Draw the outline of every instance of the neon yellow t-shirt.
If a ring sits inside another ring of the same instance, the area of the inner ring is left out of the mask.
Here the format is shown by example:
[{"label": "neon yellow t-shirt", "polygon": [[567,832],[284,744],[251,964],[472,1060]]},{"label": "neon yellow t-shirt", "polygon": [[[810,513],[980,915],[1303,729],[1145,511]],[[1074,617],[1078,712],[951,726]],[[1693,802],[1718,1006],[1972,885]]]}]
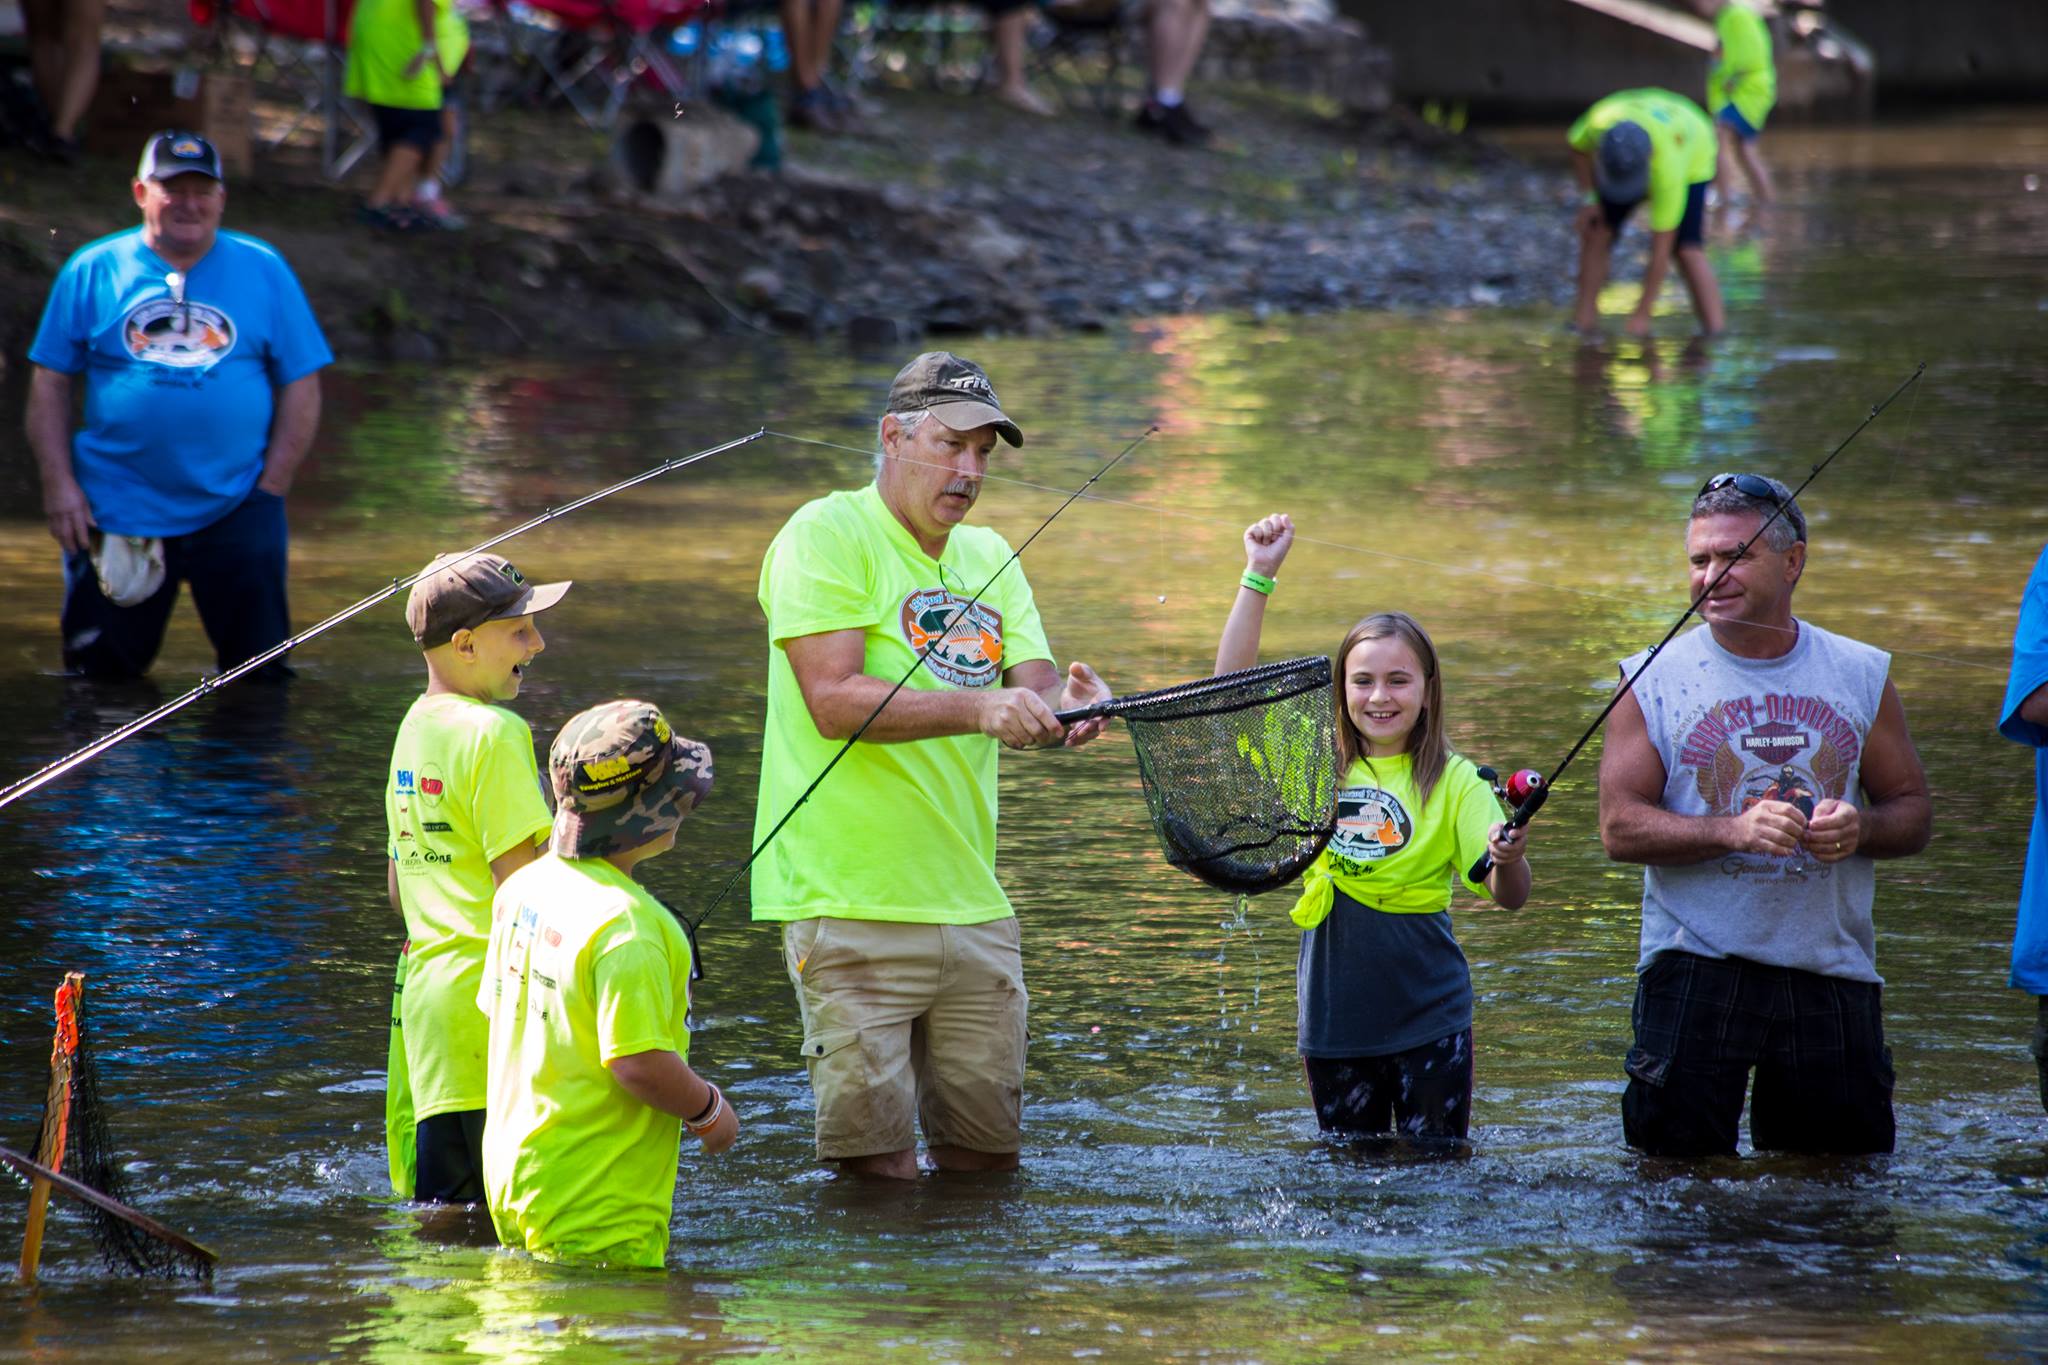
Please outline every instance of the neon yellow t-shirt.
[{"label": "neon yellow t-shirt", "polygon": [[1485,886],[1468,881],[1464,874],[1486,850],[1491,826],[1502,819],[1499,801],[1468,759],[1453,754],[1424,806],[1413,779],[1411,755],[1354,760],[1338,793],[1336,831],[1305,879],[1304,901],[1318,889],[1319,879],[1331,881],[1356,901],[1388,914],[1432,914],[1448,908],[1455,883],[1485,897]]},{"label": "neon yellow t-shirt", "polygon": [[1769,26],[1760,14],[1735,0],[1730,0],[1716,16],[1715,27],[1721,50],[1719,60],[1711,70],[1707,82],[1708,107],[1715,117],[1731,102],[1750,126],[1760,132],[1775,102],[1777,82]]},{"label": "neon yellow t-shirt", "polygon": [[[783,646],[791,638],[848,629],[865,631],[865,673],[894,684],[936,634],[943,641],[905,686],[926,690],[997,687],[1006,669],[1051,656],[1020,561],[1001,571],[964,620],[960,610],[1011,555],[1010,546],[992,528],[955,526],[938,562],[925,553],[871,485],[818,499],[799,509],[770,544],[758,586],[771,637],[767,711],[754,840],[760,842],[843,743],[822,737],[811,718]],[[995,875],[997,741],[974,734],[900,743],[855,745],[754,865],[751,884],[753,918],[782,921],[824,916],[901,922],[971,924],[1006,918],[1014,913]]]},{"label": "neon yellow t-shirt", "polygon": [[554,1258],[653,1268],[663,1265],[677,1178],[681,1120],[641,1103],[613,1078],[607,1065],[623,1056],[664,1049],[688,1057],[689,942],[669,912],[628,876],[602,859],[566,860],[550,853],[507,879],[495,898],[492,935],[482,985],[474,1001],[489,1017],[489,1100],[483,1150],[486,1197],[501,1242]]},{"label": "neon yellow t-shirt", "polygon": [[1717,161],[1716,137],[1712,123],[1696,104],[1682,96],[1655,87],[1620,91],[1595,103],[1569,130],[1567,140],[1572,149],[1597,158],[1599,140],[1606,131],[1622,121],[1634,121],[1644,128],[1651,141],[1648,199],[1652,231],[1674,231],[1683,220],[1690,186],[1713,180]]},{"label": "neon yellow t-shirt", "polygon": [[474,1006],[490,925],[493,859],[547,835],[552,820],[541,791],[531,732],[524,720],[507,709],[443,692],[417,698],[398,730],[386,792],[388,852],[395,862],[410,947],[402,999],[402,1029],[415,1122],[442,1113],[484,1108],[486,1024]]},{"label": "neon yellow t-shirt", "polygon": [[[423,47],[415,0],[357,0],[348,29],[345,92],[349,97],[391,108],[437,110],[444,101],[443,83],[434,62],[423,63],[417,73],[408,77],[405,72]],[[469,28],[450,0],[434,0],[434,26],[440,66],[452,75],[461,65],[469,46]]]}]

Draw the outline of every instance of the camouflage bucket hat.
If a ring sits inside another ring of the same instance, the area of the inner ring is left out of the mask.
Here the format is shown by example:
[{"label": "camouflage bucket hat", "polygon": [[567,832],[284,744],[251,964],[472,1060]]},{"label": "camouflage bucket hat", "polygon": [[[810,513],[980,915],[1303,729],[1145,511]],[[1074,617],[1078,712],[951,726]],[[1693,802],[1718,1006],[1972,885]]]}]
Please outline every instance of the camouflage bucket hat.
[{"label": "camouflage bucket hat", "polygon": [[712,756],[708,746],[675,734],[659,710],[650,702],[622,699],[595,707],[574,716],[555,738],[549,756],[550,781],[558,804],[549,849],[566,859],[598,857],[634,849],[675,830],[713,785]]}]

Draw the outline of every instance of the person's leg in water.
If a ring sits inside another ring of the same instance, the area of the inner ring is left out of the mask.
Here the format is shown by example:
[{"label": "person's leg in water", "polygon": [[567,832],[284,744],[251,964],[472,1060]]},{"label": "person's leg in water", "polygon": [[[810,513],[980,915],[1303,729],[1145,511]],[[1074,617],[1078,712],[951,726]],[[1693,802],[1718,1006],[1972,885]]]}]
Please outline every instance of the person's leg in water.
[{"label": "person's leg in water", "polygon": [[1576,224],[1580,245],[1573,326],[1582,335],[1593,335],[1599,331],[1598,298],[1608,279],[1613,248],[1629,213],[1635,207],[1601,199],[1597,204],[1587,205],[1579,213]]},{"label": "person's leg in water", "polygon": [[1771,203],[1775,197],[1774,186],[1759,150],[1760,133],[1731,103],[1720,111],[1716,123],[1719,140],[1720,165],[1724,167],[1732,160],[1740,163],[1750,189],[1761,203]]},{"label": "person's leg in water", "polygon": [[1390,1057],[1399,1083],[1393,1101],[1394,1129],[1404,1137],[1425,1140],[1464,1140],[1468,1135],[1474,1074],[1471,1029],[1466,1030]]},{"label": "person's leg in water", "polygon": [[1709,336],[1717,335],[1725,329],[1725,315],[1717,279],[1704,251],[1703,242],[1707,182],[1699,182],[1689,187],[1687,207],[1678,231],[1675,255],[1676,266],[1687,287],[1703,334]]},{"label": "person's leg in water", "polygon": [[1302,1062],[1319,1128],[1325,1133],[1338,1136],[1383,1135],[1392,1131],[1395,1099],[1400,1089],[1399,1071],[1392,1057],[1323,1058],[1303,1055]]}]

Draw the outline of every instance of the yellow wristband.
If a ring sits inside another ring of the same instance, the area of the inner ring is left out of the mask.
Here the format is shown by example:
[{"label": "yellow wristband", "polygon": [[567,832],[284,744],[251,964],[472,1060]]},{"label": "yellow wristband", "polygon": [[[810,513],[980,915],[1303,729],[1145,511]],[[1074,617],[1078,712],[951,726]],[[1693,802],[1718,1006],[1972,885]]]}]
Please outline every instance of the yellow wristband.
[{"label": "yellow wristband", "polygon": [[1240,579],[1240,585],[1263,595],[1270,595],[1276,585],[1275,579],[1247,568]]}]

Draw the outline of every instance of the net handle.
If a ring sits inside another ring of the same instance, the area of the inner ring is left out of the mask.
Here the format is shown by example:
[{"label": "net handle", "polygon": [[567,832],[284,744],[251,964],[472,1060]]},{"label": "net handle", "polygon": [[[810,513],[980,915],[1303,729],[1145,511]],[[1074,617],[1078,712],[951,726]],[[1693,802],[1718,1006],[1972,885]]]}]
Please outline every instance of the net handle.
[{"label": "net handle", "polygon": [[1078,708],[1056,711],[1053,717],[1064,726],[1088,719],[1120,716],[1163,700],[1190,701],[1237,686],[1300,671],[1307,680],[1289,690],[1260,700],[1266,702],[1283,700],[1328,684],[1330,678],[1329,661],[1326,656],[1315,655],[1257,666],[1200,680],[1109,699]]},{"label": "net handle", "polygon": [[55,1027],[43,1125],[38,1142],[38,1173],[31,1174],[30,1193],[19,1268],[20,1281],[27,1286],[37,1283],[48,1207],[53,1181],[40,1172],[61,1167],[68,1142],[72,1066],[78,1043],[78,1010],[81,1003],[85,976],[71,971],[54,994]]},{"label": "net handle", "polygon": [[146,1234],[204,1262],[209,1269],[219,1261],[216,1253],[143,1213],[75,1179],[5,1147],[0,1147],[0,1161],[47,1189],[52,1187],[82,1202],[92,1205],[137,1228]]}]

